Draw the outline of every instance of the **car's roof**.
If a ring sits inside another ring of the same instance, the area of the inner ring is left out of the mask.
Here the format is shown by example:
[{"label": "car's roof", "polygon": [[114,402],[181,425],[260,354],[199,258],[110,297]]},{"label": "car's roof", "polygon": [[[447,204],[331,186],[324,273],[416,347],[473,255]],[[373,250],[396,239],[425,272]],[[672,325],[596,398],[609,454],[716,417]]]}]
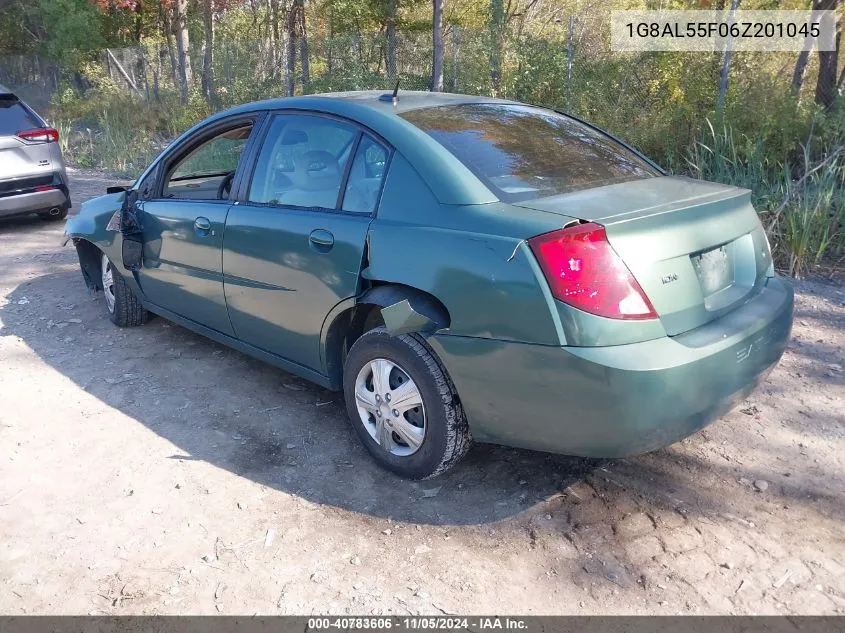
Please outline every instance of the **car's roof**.
[{"label": "car's roof", "polygon": [[324,93],[302,96],[271,99],[245,104],[228,112],[251,110],[269,110],[293,108],[303,105],[307,109],[313,108],[316,103],[324,100],[331,103],[346,102],[355,106],[364,106],[382,113],[401,114],[406,111],[428,107],[474,103],[517,103],[495,98],[452,93],[443,93],[423,91],[406,91],[399,89],[397,102],[394,106],[391,98],[392,90],[373,90]]},{"label": "car's roof", "polygon": [[473,103],[514,103],[514,102],[488,97],[484,97],[453,93],[449,93],[421,91],[404,91],[400,89],[397,95],[397,102],[395,106],[390,98],[393,92],[381,90],[355,91],[319,94],[313,96],[350,101],[384,111],[400,114],[407,111],[420,108]]}]

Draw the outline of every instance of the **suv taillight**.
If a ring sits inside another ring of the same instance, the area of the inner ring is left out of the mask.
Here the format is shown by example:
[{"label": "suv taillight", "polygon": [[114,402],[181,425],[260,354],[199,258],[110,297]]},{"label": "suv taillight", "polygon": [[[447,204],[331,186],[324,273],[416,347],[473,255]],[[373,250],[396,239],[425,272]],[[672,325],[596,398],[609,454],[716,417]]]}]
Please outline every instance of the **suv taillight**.
[{"label": "suv taillight", "polygon": [[28,130],[20,131],[15,134],[20,138],[32,142],[58,142],[59,138],[59,134],[58,131],[52,128],[40,128]]},{"label": "suv taillight", "polygon": [[594,223],[586,223],[540,235],[528,240],[529,246],[539,262],[554,297],[561,301],[586,312],[607,318],[644,320],[658,318],[654,308],[633,275],[608,242],[604,227]]}]

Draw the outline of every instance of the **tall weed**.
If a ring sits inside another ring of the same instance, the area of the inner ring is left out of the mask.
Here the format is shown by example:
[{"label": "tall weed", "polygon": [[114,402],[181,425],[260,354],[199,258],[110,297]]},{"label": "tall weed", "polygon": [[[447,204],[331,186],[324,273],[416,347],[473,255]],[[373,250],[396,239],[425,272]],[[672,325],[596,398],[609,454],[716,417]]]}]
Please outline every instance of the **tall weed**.
[{"label": "tall weed", "polygon": [[752,141],[745,136],[739,142],[729,126],[716,129],[708,120],[708,132],[688,150],[686,158],[687,171],[695,177],[751,189],[753,202],[764,223],[777,263],[792,276],[802,276],[819,263],[826,254],[839,254],[845,249],[845,138],[828,139],[824,149],[815,154],[811,148],[821,144],[812,131],[806,143],[801,144],[801,161],[790,161],[785,157],[779,161],[770,160],[763,141]]}]

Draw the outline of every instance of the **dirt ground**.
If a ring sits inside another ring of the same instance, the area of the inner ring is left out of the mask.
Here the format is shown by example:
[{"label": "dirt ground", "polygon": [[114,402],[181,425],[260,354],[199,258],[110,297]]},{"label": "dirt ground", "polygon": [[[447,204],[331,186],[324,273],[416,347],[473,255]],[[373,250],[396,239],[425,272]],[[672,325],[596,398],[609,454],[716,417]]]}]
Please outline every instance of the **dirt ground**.
[{"label": "dirt ground", "polygon": [[[62,224],[22,219],[0,223],[0,610],[7,614],[309,614],[313,613],[464,614],[824,614],[845,612],[845,288],[820,282],[799,283],[793,341],[779,366],[748,402],[692,438],[661,451],[632,459],[598,462],[480,445],[452,474],[424,483],[405,482],[375,467],[347,423],[339,396],[157,318],[141,328],[121,330],[109,323],[102,297],[86,291],[72,247],[60,248]],[[115,181],[102,174],[78,170],[72,173],[75,206]]]}]

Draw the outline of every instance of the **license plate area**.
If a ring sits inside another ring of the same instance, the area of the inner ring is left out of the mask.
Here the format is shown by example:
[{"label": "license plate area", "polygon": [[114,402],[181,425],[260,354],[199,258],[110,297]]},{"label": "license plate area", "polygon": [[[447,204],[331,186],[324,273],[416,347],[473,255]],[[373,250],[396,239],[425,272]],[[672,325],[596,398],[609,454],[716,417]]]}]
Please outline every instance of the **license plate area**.
[{"label": "license plate area", "polygon": [[702,294],[706,297],[713,295],[731,286],[734,280],[732,260],[732,249],[728,243],[699,253],[690,257],[702,290]]}]

